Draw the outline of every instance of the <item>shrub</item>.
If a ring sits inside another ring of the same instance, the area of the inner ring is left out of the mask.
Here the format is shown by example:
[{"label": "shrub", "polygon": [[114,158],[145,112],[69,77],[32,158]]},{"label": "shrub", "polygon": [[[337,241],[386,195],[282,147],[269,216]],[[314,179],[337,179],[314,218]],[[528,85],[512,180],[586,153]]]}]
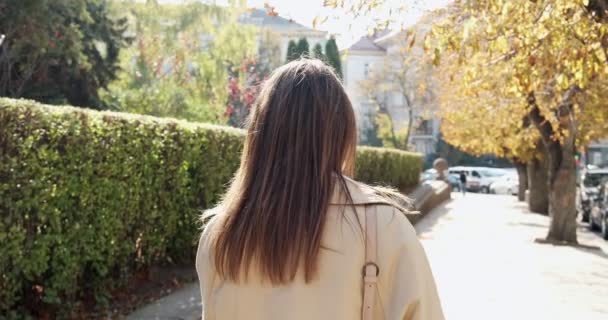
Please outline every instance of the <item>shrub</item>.
[{"label": "shrub", "polygon": [[366,147],[359,146],[356,161],[356,179],[372,184],[378,184],[392,186],[403,192],[407,192],[418,184],[422,167],[422,157],[420,154],[393,149],[384,148]]},{"label": "shrub", "polygon": [[123,114],[94,112],[68,107],[50,107],[27,101],[0,99],[0,210],[0,240],[3,244],[0,248],[0,313],[13,305],[17,299],[36,300],[38,290],[43,303],[57,305],[80,300],[84,292],[92,292],[97,300],[103,300],[106,290],[135,268],[170,259],[191,257],[198,233],[196,218],[201,208],[206,208],[214,203],[238,165],[243,135],[241,131],[213,126]]},{"label": "shrub", "polygon": [[[39,304],[60,312],[69,312],[79,301],[92,297],[102,305],[109,289],[125,280],[135,269],[169,261],[186,261],[193,258],[199,231],[197,221],[200,210],[211,206],[216,202],[238,166],[244,133],[237,129],[136,115],[93,111],[68,107],[52,107],[25,100],[0,99],[0,256],[0,314],[27,312],[25,305]],[[357,175],[364,181],[393,185],[402,190],[417,183],[421,164],[421,156],[400,151],[360,147]]]}]

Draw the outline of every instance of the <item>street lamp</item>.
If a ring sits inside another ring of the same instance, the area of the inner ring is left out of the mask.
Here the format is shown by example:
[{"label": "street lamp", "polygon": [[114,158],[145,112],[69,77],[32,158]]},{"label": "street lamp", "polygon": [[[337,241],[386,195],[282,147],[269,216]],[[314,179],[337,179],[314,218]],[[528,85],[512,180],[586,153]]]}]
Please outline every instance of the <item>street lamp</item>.
[{"label": "street lamp", "polygon": [[1,46],[5,38],[5,35],[4,34],[0,34],[0,46]]}]

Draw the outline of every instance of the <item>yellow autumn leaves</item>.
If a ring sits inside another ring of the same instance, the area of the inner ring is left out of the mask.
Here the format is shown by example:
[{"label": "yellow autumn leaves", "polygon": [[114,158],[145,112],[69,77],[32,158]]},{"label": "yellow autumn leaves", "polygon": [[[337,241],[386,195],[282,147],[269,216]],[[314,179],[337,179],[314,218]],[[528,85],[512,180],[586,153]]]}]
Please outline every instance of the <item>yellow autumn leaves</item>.
[{"label": "yellow autumn leaves", "polygon": [[568,90],[576,89],[574,100],[578,145],[583,146],[589,141],[608,134],[606,123],[608,111],[608,58],[608,23],[599,20],[588,10],[586,1],[559,0],[545,1],[513,0],[509,1],[496,0],[474,1],[456,1],[448,10],[448,18],[435,26],[433,33],[435,48],[442,54],[439,73],[441,114],[445,117],[441,129],[447,141],[472,153],[494,153],[501,156],[529,157],[539,136],[526,122],[525,118],[529,108],[527,99],[531,94],[535,97],[541,111],[555,131],[554,139],[561,140],[564,136],[576,133],[564,131],[559,125],[560,120],[556,112]]}]

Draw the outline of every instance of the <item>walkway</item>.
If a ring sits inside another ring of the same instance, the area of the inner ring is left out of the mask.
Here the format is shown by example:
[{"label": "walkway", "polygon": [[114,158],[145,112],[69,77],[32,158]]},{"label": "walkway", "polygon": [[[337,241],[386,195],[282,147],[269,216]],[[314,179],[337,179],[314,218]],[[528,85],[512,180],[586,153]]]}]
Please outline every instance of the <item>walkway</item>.
[{"label": "walkway", "polygon": [[[533,239],[543,237],[547,231],[549,219],[544,216],[528,213],[523,203],[518,203],[514,197],[472,194],[463,197],[459,194],[453,194],[454,199],[438,208],[417,224],[416,228],[427,252],[438,284],[446,319],[451,320],[489,319],[496,320],[506,319],[531,320],[549,319],[553,320],[570,319],[594,320],[608,319],[608,243],[582,226],[579,230],[579,241],[584,244],[599,246],[602,250],[591,250],[536,244]],[[196,284],[192,284],[130,315],[126,319],[198,319],[200,312],[199,290]]]},{"label": "walkway", "polygon": [[524,203],[518,203],[514,197],[488,195],[468,194],[464,198],[459,194],[453,194],[454,200],[435,210],[416,226],[430,260],[438,284],[446,319],[452,320],[469,319],[511,319],[591,320],[608,319],[608,243],[582,226],[578,234],[580,244],[600,246],[601,250],[591,250],[536,244],[533,239],[544,237],[548,229],[549,217],[528,213]]}]

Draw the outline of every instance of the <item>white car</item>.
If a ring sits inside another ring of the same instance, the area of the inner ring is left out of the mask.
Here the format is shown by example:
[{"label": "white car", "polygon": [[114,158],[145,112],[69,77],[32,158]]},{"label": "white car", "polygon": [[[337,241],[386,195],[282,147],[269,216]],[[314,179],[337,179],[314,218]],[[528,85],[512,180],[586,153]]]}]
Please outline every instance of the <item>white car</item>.
[{"label": "white car", "polygon": [[477,169],[480,175],[480,191],[483,193],[491,193],[490,186],[496,181],[502,178],[507,172],[506,170],[495,168],[482,168]]},{"label": "white car", "polygon": [[498,179],[490,185],[490,192],[496,194],[517,195],[519,187],[519,181],[517,175],[510,174],[506,174]]},{"label": "white car", "polygon": [[464,173],[466,176],[466,187],[467,191],[471,191],[476,192],[480,191],[481,186],[480,184],[481,180],[481,176],[476,169],[472,167],[457,166],[455,167],[450,167],[447,174],[457,177],[459,182],[460,173]]},{"label": "white car", "polygon": [[449,174],[451,174],[459,176],[461,172],[464,172],[467,178],[467,190],[469,191],[485,193],[490,193],[490,185],[497,180],[507,173],[507,171],[502,169],[491,168],[483,167],[472,167],[458,166],[449,168]]}]

